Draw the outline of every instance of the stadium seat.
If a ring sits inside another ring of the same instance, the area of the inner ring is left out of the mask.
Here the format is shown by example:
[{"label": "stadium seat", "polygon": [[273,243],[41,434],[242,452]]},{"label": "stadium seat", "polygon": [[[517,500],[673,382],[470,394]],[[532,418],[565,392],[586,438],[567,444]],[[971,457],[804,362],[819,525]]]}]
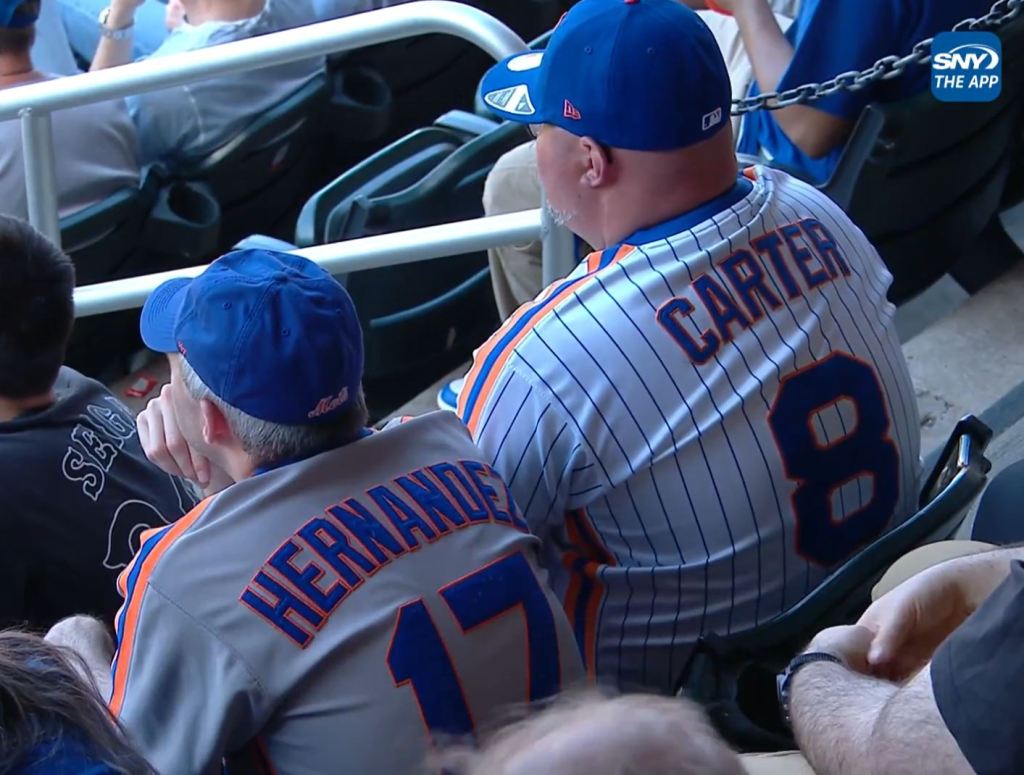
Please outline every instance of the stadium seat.
[{"label": "stadium seat", "polygon": [[[414,132],[349,171],[311,198],[300,215],[295,242],[300,246],[350,239],[483,216],[481,200],[485,175],[499,156],[527,138],[524,128],[513,124],[498,125],[468,114],[442,116],[434,126]],[[375,392],[381,401],[397,404],[410,397],[469,357],[471,351],[495,329],[498,323],[485,254],[471,254],[351,273],[343,278],[360,312],[366,338],[365,380],[384,386]],[[392,398],[384,397],[389,385],[396,391]]]},{"label": "stadium seat", "polygon": [[927,92],[901,102],[869,105],[863,112],[834,173],[822,190],[843,207],[873,242],[895,277],[889,298],[898,304],[930,286],[966,255],[984,258],[985,250],[972,250],[980,234],[996,220],[1020,131],[1021,97],[1024,86],[1024,16],[1000,29],[1004,55],[1002,96],[992,103],[943,103]]},{"label": "stadium seat", "polygon": [[[158,168],[148,168],[143,174],[139,187],[125,189],[60,221],[62,248],[72,259],[75,266],[77,286],[92,284],[123,277],[139,253],[139,247],[148,217],[164,182]],[[137,321],[138,312],[126,312],[94,318],[86,318],[77,322],[68,348],[66,363],[91,376],[109,375],[112,363],[137,343],[138,339],[131,327],[133,320]]]},{"label": "stadium seat", "polygon": [[219,203],[221,211],[219,248],[226,249],[251,232],[256,224],[262,232],[290,238],[296,212],[309,192],[319,148],[323,145],[321,116],[327,100],[327,76],[320,75],[310,81],[277,107],[261,115],[231,141],[192,165],[175,171],[175,179],[207,184]]},{"label": "stadium seat", "polygon": [[715,725],[734,746],[746,751],[767,751],[793,749],[794,742],[782,723],[776,701],[775,677],[814,634],[827,627],[855,621],[869,603],[871,589],[889,566],[916,546],[952,537],[986,482],[990,464],[983,454],[993,432],[978,419],[970,415],[959,422],[922,491],[918,513],[849,559],[796,606],[758,627],[724,636],[711,633],[701,638],[679,681],[679,692],[704,705]]},{"label": "stadium seat", "polygon": [[[330,69],[359,65],[377,71],[389,88],[393,102],[387,129],[379,139],[390,142],[429,122],[443,111],[454,108],[469,108],[473,102],[477,82],[492,61],[484,52],[463,40],[447,35],[427,35],[364,48],[329,59]],[[552,28],[572,4],[572,0],[472,0],[467,2],[502,21],[526,40]]]}]

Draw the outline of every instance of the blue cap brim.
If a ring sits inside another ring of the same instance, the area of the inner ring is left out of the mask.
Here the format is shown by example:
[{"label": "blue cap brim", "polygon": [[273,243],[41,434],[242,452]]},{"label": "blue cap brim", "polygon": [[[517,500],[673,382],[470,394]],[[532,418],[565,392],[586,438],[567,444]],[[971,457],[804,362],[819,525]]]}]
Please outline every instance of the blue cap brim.
[{"label": "blue cap brim", "polygon": [[165,282],[156,288],[147,299],[143,307],[140,319],[140,332],[144,343],[148,348],[161,353],[171,353],[179,351],[174,331],[175,324],[184,301],[186,292],[193,280],[186,278],[177,278]]},{"label": "blue cap brim", "polygon": [[538,83],[544,55],[544,51],[529,51],[509,57],[492,67],[485,75],[481,85],[481,98],[490,110],[503,119],[525,124],[547,123],[547,119],[542,115],[539,97]]}]

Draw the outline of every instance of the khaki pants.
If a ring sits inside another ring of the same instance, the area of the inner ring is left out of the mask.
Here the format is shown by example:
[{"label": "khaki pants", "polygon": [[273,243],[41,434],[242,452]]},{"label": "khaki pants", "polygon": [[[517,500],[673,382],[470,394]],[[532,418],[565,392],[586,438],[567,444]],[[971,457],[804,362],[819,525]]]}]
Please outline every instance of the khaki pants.
[{"label": "khaki pants", "polygon": [[[534,143],[530,142],[513,149],[499,159],[486,179],[483,201],[485,214],[491,216],[533,209],[540,205],[541,189],[537,171]],[[488,251],[493,289],[500,317],[505,320],[521,305],[534,299],[543,288],[541,242],[537,240],[525,244],[494,248]],[[698,11],[714,35],[723,53],[733,86],[733,98],[737,99],[745,95],[752,78],[752,68],[742,42],[737,24],[732,17],[708,11]],[[773,3],[782,30],[787,30],[800,0],[777,0]],[[734,135],[738,130],[738,120],[733,118]],[[779,14],[786,11],[790,13],[787,17]]]},{"label": "khaki pants", "polygon": [[[993,550],[997,547],[984,543],[972,541],[946,541],[920,547],[896,561],[872,590],[872,599],[876,600],[906,580],[928,568],[950,559]],[[814,771],[799,752],[784,752],[773,754],[748,754],[741,757],[748,775],[814,775]]]}]

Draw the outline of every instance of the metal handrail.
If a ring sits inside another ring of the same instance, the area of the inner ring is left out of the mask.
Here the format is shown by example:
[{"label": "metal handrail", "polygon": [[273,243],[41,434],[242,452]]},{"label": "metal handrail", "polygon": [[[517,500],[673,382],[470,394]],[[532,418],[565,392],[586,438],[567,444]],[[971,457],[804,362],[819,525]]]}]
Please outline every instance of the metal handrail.
[{"label": "metal handrail", "polygon": [[445,0],[424,0],[194,51],[145,60],[118,67],[12,88],[0,90],[0,120],[21,117],[26,187],[29,219],[33,226],[59,245],[56,174],[50,113],[57,110],[176,86],[199,80],[301,60],[428,33],[451,34],[476,45],[498,60],[528,48],[525,42],[502,22],[471,6]]},{"label": "metal handrail", "polygon": [[[334,275],[391,265],[402,264],[483,250],[504,245],[521,244],[539,239],[542,235],[542,210],[535,210],[450,223],[300,249],[292,252],[312,260]],[[74,292],[76,318],[140,307],[151,292],[162,282],[177,277],[194,277],[206,269],[205,265],[79,287]]]}]

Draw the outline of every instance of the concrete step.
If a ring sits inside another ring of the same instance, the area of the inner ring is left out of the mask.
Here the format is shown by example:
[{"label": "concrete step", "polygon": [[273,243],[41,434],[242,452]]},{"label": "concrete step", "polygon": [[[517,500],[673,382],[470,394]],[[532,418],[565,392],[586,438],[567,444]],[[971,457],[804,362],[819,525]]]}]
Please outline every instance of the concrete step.
[{"label": "concrete step", "polygon": [[[1024,263],[1020,265],[940,319],[903,346],[915,387],[922,421],[922,452],[926,455],[942,444],[959,418],[966,413],[981,415],[1024,383],[1024,315],[1021,311],[1021,301],[1024,297]],[[1024,404],[1015,418],[1016,407],[1005,407],[1010,422],[1004,421],[1004,429],[1024,413]]]}]

